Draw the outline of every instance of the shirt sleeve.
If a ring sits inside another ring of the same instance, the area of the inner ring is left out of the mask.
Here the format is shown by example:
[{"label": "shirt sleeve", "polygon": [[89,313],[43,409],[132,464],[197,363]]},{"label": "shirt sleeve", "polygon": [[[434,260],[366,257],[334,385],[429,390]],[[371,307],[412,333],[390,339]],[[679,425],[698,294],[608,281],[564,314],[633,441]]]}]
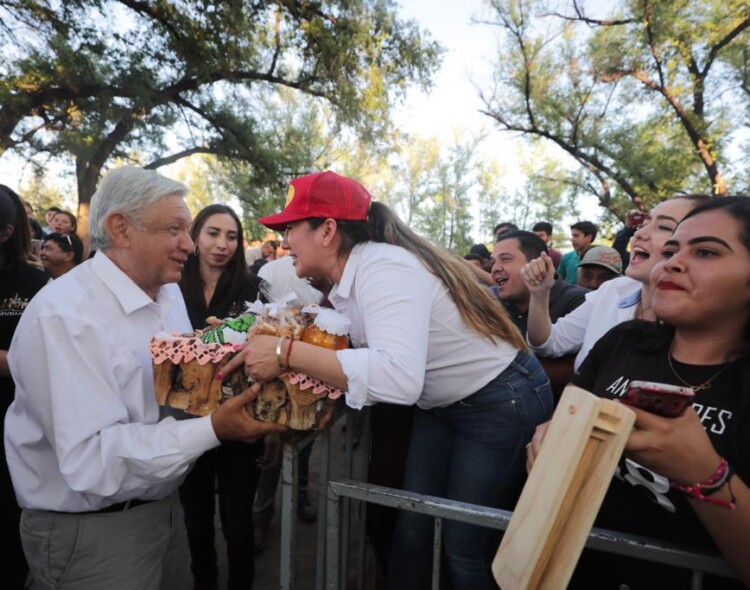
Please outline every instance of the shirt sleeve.
[{"label": "shirt sleeve", "polygon": [[336,354],[348,381],[347,404],[354,408],[378,402],[413,405],[421,395],[425,376],[433,284],[427,270],[401,260],[381,259],[370,264],[357,275],[355,289],[356,304],[362,316],[368,348],[342,350]]},{"label": "shirt sleeve", "polygon": [[184,474],[199,455],[219,444],[208,417],[177,422],[169,418],[161,422],[145,423],[147,410],[156,400],[144,398],[154,394],[144,387],[144,380],[153,378],[150,371],[145,376],[140,359],[104,327],[84,319],[54,315],[35,317],[15,342],[12,350],[18,385],[16,404],[20,403],[54,450],[61,473],[69,487],[77,492],[102,496],[127,496],[129,492],[137,493]]},{"label": "shirt sleeve", "polygon": [[560,279],[567,280],[567,266],[568,254],[566,254],[561,257],[560,263],[557,269],[557,274]]},{"label": "shirt sleeve", "polygon": [[583,344],[586,331],[595,303],[598,291],[591,291],[584,294],[584,301],[569,313],[557,320],[551,327],[550,335],[546,341],[538,346],[534,346],[529,343],[534,353],[540,356],[555,358],[578,352]]}]

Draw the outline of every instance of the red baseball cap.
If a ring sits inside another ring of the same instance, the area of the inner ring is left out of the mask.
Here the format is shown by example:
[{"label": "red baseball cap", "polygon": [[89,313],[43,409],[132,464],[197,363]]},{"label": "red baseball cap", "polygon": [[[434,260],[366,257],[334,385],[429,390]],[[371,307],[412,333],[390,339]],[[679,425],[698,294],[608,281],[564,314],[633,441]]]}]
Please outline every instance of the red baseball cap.
[{"label": "red baseball cap", "polygon": [[283,232],[289,223],[314,217],[331,218],[339,220],[367,220],[371,196],[363,186],[354,180],[331,171],[324,171],[295,179],[290,183],[284,210],[277,214],[259,218],[258,222],[273,230]]}]

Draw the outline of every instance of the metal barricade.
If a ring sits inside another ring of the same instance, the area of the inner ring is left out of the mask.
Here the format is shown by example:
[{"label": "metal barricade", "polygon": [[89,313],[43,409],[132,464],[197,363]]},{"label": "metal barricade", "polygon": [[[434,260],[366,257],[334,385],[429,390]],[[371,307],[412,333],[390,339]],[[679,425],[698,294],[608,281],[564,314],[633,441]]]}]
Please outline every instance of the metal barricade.
[{"label": "metal barricade", "polygon": [[[318,512],[317,531],[315,589],[322,590],[325,585],[325,574],[327,531],[327,488],[329,483],[331,448],[331,433],[335,425],[340,422],[340,417],[325,430],[293,433],[283,440],[281,479],[281,540],[279,581],[281,590],[294,590],[296,586],[295,567],[298,553],[297,548],[298,521],[297,516],[297,500],[299,492],[298,469],[300,452],[317,439],[320,445],[319,450]],[[354,422],[351,412],[347,412],[345,446],[343,465],[341,467],[345,478],[352,478],[354,473]],[[365,418],[361,435],[359,463],[364,464],[368,453],[369,431],[369,421]],[[345,530],[349,530],[348,498],[342,498],[341,502],[347,509],[341,525]],[[359,539],[358,554],[363,561],[366,548],[366,540],[363,534]],[[343,559],[348,559],[348,546],[343,555]],[[310,482],[312,486],[312,472]]]},{"label": "metal barricade", "polygon": [[[347,588],[351,550],[355,552],[356,588],[364,589],[367,546],[365,526],[368,503],[421,513],[435,518],[432,588],[439,589],[442,523],[444,518],[504,531],[510,522],[512,512],[423,495],[366,483],[366,471],[359,482],[352,478],[356,462],[365,466],[369,455],[369,417],[365,409],[363,429],[356,457],[353,452],[354,426],[351,413],[347,413],[347,424],[342,478],[330,481],[331,430],[304,433],[285,441],[283,451],[282,480],[282,511],[280,587],[284,590],[295,590],[294,572],[297,524],[297,469],[299,452],[316,438],[320,439],[320,461],[315,590],[342,590]],[[687,551],[655,540],[602,529],[593,528],[585,545],[590,548],[611,553],[665,564],[686,569],[692,572],[691,590],[702,589],[703,575],[707,573],[730,577],[736,577],[727,563],[723,559]],[[349,542],[353,528],[358,532],[355,543]],[[358,518],[352,519],[352,501],[356,505]]]},{"label": "metal barricade", "polygon": [[[435,518],[432,590],[439,590],[442,519],[448,519],[499,530],[507,529],[512,513],[508,511],[448,500],[350,480],[346,481],[331,481],[328,486],[328,514],[326,558],[326,590],[336,590],[347,587],[342,582],[342,571],[347,572],[348,561],[340,555],[341,545],[342,500],[347,499],[421,513]],[[696,590],[702,588],[703,575],[707,573],[730,577],[736,577],[724,559],[687,551],[655,540],[597,528],[593,528],[586,543],[587,547],[615,554],[657,562],[686,569],[692,571],[691,589]]]}]

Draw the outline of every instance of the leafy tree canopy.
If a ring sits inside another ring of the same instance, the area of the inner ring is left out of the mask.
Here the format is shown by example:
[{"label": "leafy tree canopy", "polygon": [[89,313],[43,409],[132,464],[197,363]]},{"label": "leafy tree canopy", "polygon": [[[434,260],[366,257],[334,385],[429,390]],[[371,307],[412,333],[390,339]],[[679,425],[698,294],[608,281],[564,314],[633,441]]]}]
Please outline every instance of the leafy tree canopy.
[{"label": "leafy tree canopy", "polygon": [[643,208],[680,191],[722,194],[745,189],[741,175],[750,159],[747,149],[730,158],[730,147],[736,131],[749,124],[748,49],[750,42],[750,6],[746,0],[624,0],[606,3],[606,13],[584,0],[568,0],[553,3],[546,0],[491,0],[492,18],[486,22],[498,27],[503,52],[498,60],[494,87],[482,91],[486,114],[496,122],[500,129],[553,143],[575,160],[580,168],[579,189],[597,196],[601,204],[621,219],[632,205]]},{"label": "leafy tree canopy", "polygon": [[347,127],[362,137],[377,137],[388,124],[389,109],[411,83],[428,86],[442,50],[412,22],[398,19],[394,0],[298,0],[209,2],[201,0],[0,0],[0,38],[5,58],[0,64],[0,155],[10,149],[31,158],[45,152],[75,162],[80,204],[87,204],[103,168],[114,157],[156,168],[198,152],[246,162],[256,185],[279,183],[279,178],[297,172],[294,145],[279,143],[280,138],[273,124],[281,90],[303,94],[330,106],[328,128]]}]

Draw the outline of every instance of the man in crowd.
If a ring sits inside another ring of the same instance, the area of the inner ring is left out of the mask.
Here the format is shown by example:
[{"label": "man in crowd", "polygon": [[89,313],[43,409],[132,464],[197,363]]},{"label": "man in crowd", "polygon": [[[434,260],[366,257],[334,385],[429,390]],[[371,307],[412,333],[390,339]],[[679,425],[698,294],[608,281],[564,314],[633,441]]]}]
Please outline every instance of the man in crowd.
[{"label": "man in crowd", "polygon": [[574,250],[563,255],[559,266],[557,270],[560,278],[571,284],[576,284],[577,280],[577,269],[584,251],[589,248],[596,237],[599,228],[593,223],[588,221],[580,221],[570,226],[571,232],[571,243]]},{"label": "man in crowd", "polygon": [[[530,294],[521,275],[521,268],[530,261],[540,256],[542,252],[548,252],[545,243],[534,233],[523,231],[515,231],[502,234],[496,243],[492,255],[493,262],[492,275],[496,285],[491,289],[506,308],[512,320],[524,335],[526,332]],[[587,291],[582,288],[557,280],[551,290],[549,308],[553,322],[565,315],[583,303]]]},{"label": "man in crowd", "polygon": [[502,234],[512,231],[518,231],[519,228],[513,223],[509,222],[500,222],[494,227],[493,234],[496,240]]},{"label": "man in crowd", "polygon": [[622,275],[622,262],[620,254],[613,248],[606,246],[594,246],[585,251],[578,268],[578,277],[577,284],[582,287],[592,290],[596,290],[605,282]]},{"label": "man in crowd", "polygon": [[553,226],[547,222],[537,222],[532,228],[532,232],[541,238],[547,246],[549,255],[553,262],[555,269],[557,269],[560,263],[562,256],[562,254],[551,246],[551,242],[553,230]]},{"label": "man in crowd", "polygon": [[40,257],[45,271],[54,279],[58,278],[69,271],[82,262],[83,254],[83,244],[76,234],[62,234],[52,233],[45,236],[43,246],[41,250]]},{"label": "man in crowd", "polygon": [[5,448],[16,494],[22,509],[21,536],[36,588],[66,587],[87,590],[106,588],[156,590],[174,579],[172,558],[178,527],[176,490],[195,459],[224,439],[252,441],[284,427],[253,421],[244,407],[255,395],[249,390],[221,405],[211,416],[187,420],[159,419],[148,342],[156,332],[186,332],[192,329],[177,282],[194,245],[188,232],[191,217],[184,200],[185,187],[154,172],[135,168],[120,168],[105,177],[90,204],[90,237],[96,256],[49,285],[32,300],[23,315],[10,349],[9,363],[16,385],[15,399],[6,416]]}]

